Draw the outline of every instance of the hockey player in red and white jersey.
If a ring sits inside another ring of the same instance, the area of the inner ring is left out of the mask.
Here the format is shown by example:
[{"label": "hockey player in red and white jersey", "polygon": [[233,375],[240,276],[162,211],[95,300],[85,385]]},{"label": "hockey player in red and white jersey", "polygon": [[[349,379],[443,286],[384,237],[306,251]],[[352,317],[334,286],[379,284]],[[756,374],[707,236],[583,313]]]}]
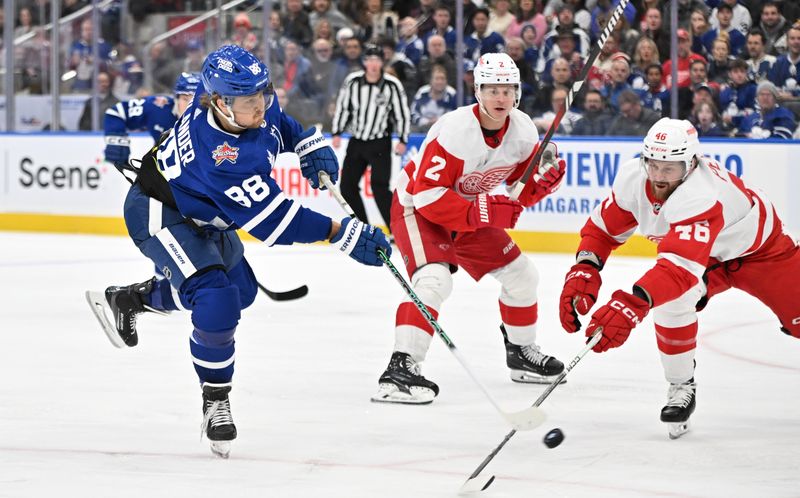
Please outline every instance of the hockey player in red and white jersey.
[{"label": "hockey player in red and white jersey", "polygon": [[[442,116],[430,129],[418,153],[403,169],[393,196],[391,226],[397,246],[403,256],[413,289],[435,318],[452,290],[452,275],[460,266],[476,281],[488,274],[501,283],[499,306],[508,364],[514,381],[537,383],[548,382],[563,371],[564,365],[556,359],[541,352],[536,341],[538,271],[505,231],[514,227],[523,208],[534,204],[557,188],[564,177],[565,167],[554,146],[546,150],[536,176],[528,183],[517,201],[491,192],[505,182],[510,185],[522,176],[538,145],[538,132],[527,115],[517,109],[521,93],[519,70],[509,55],[492,53],[481,57],[474,71],[474,81],[477,104],[463,107]],[[395,323],[395,346],[388,367],[379,380],[379,392],[372,397],[373,401],[419,404],[430,403],[438,393],[438,386],[421,375],[420,367],[432,340],[433,330],[412,302],[407,299],[397,307]]]},{"label": "hockey player in red and white jersey", "polygon": [[649,239],[658,244],[656,264],[634,283],[631,294],[620,289],[614,292],[609,302],[595,311],[585,332],[588,337],[601,329],[603,337],[593,350],[600,352],[622,345],[636,325],[653,309],[657,342],[666,379],[669,383],[667,404],[661,410],[661,420],[669,425],[670,438],[678,438],[689,429],[689,416],[694,412],[696,387],[694,379],[697,315],[711,297],[733,287],[755,296],[774,312],[786,334],[800,339],[800,249],[796,240],[786,233],[774,207],[764,194],[748,186],[738,177],[724,169],[714,160],[700,155],[696,129],[687,121],[664,118],[652,126],[644,140],[642,155],[621,165],[610,196],[596,208],[582,230],[576,263],[567,274],[560,300],[560,317],[563,327],[570,333],[582,327],[577,316],[587,314],[596,301],[601,283],[600,272],[612,250],[623,244],[638,228]]}]

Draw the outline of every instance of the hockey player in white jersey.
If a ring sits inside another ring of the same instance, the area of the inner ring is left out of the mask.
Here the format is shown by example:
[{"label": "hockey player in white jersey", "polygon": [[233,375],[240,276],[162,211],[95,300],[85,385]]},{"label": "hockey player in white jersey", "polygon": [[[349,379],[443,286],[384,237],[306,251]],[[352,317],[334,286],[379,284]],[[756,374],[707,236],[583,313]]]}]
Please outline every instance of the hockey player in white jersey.
[{"label": "hockey player in white jersey", "polygon": [[[490,195],[493,190],[504,182],[509,185],[522,176],[538,145],[538,134],[529,117],[517,109],[521,95],[519,70],[508,55],[491,53],[481,57],[474,71],[477,104],[462,107],[441,117],[429,131],[419,152],[403,169],[393,196],[391,220],[396,243],[403,257],[414,291],[436,318],[452,289],[452,275],[460,266],[476,281],[488,274],[500,282],[499,309],[507,362],[513,381],[545,384],[562,372],[565,366],[557,359],[543,353],[537,344],[537,270],[505,231],[514,226],[524,207],[533,205],[560,186],[565,170],[565,162],[559,159],[554,145],[545,156],[546,174],[529,182],[517,202],[504,195]],[[395,323],[395,345],[388,367],[379,380],[379,390],[372,401],[418,404],[430,403],[438,393],[438,385],[422,376],[420,368],[432,340],[433,329],[407,297],[397,308]]]},{"label": "hockey player in white jersey", "polygon": [[588,313],[596,301],[601,283],[600,272],[612,250],[623,244],[638,229],[658,246],[656,264],[633,284],[632,292],[615,291],[609,302],[595,311],[585,332],[588,337],[602,328],[603,338],[594,349],[599,353],[621,345],[652,308],[658,347],[666,379],[669,383],[668,400],[661,412],[661,420],[668,424],[670,438],[677,438],[689,430],[689,419],[696,406],[695,352],[698,327],[697,312],[704,308],[709,298],[732,287],[745,291],[766,304],[778,317],[782,332],[800,339],[800,250],[796,240],[786,233],[774,207],[763,193],[747,186],[740,178],[720,167],[716,161],[700,154],[697,132],[688,121],[663,118],[652,126],[644,140],[642,156],[622,164],[614,181],[612,194],[596,208],[582,230],[576,263],[567,274],[560,300],[560,317],[563,327],[570,333],[582,327],[577,317]]}]

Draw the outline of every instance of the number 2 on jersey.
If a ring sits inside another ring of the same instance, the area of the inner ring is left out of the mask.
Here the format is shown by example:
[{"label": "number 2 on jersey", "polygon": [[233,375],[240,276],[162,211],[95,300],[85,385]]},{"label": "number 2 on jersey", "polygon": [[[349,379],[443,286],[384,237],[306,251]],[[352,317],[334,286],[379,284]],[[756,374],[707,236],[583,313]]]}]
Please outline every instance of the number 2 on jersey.
[{"label": "number 2 on jersey", "polygon": [[431,159],[433,166],[428,167],[425,172],[425,177],[431,180],[436,181],[440,179],[440,172],[446,165],[445,159],[439,156],[433,156]]}]

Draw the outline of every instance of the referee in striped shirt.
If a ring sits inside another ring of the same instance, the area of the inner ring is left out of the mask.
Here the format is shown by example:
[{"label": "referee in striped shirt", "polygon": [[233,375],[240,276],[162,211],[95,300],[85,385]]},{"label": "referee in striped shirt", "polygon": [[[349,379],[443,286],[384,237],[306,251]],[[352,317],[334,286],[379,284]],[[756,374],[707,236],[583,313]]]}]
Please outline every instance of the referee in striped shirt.
[{"label": "referee in striped shirt", "polygon": [[344,82],[339,94],[332,126],[333,146],[338,149],[341,143],[341,133],[348,131],[352,134],[345,155],[340,183],[341,193],[350,205],[358,219],[368,222],[360,191],[359,184],[367,166],[371,166],[371,187],[377,205],[386,225],[390,229],[390,211],[392,195],[390,184],[392,162],[391,151],[391,136],[394,131],[400,136],[394,152],[400,156],[405,152],[409,133],[410,113],[405,92],[399,79],[383,72],[383,50],[375,45],[366,45],[364,52],[364,70],[351,73]]}]

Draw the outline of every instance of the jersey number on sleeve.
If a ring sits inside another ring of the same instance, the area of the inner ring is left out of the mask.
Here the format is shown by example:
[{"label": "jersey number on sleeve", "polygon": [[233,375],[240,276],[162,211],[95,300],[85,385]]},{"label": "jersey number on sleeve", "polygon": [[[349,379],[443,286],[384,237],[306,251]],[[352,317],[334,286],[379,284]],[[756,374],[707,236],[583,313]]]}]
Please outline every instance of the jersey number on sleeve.
[{"label": "jersey number on sleeve", "polygon": [[252,206],[252,201],[259,202],[267,197],[270,192],[269,185],[257,174],[243,181],[242,186],[233,186],[225,190],[225,194],[233,200],[244,207],[248,208]]},{"label": "jersey number on sleeve", "polygon": [[135,117],[139,116],[143,114],[143,106],[145,102],[145,99],[131,99],[128,104],[128,117]]},{"label": "jersey number on sleeve", "polygon": [[434,181],[438,181],[440,177],[440,172],[446,165],[446,160],[439,156],[434,156],[430,159],[433,165],[428,167],[425,172],[425,177],[429,179]]},{"label": "jersey number on sleeve", "polygon": [[679,239],[684,240],[691,240],[693,237],[697,242],[706,243],[710,241],[710,230],[708,225],[698,224],[691,225],[682,225],[674,226],[679,235]]},{"label": "jersey number on sleeve", "polygon": [[161,173],[167,180],[171,180],[181,175],[181,166],[180,159],[178,155],[177,141],[175,139],[174,132],[169,134],[167,138],[159,146],[159,150],[157,164]]}]

